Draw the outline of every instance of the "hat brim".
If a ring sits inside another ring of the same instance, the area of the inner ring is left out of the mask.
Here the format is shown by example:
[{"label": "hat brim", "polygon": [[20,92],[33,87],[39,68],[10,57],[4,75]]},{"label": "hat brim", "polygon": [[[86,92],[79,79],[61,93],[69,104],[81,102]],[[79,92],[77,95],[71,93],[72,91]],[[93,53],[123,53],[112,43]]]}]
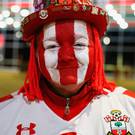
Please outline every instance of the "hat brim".
[{"label": "hat brim", "polygon": [[91,5],[77,4],[71,5],[66,5],[50,6],[39,11],[31,14],[25,18],[22,22],[21,31],[22,29],[23,36],[23,40],[27,41],[31,40],[31,37],[39,31],[39,29],[43,27],[44,25],[49,23],[52,22],[60,20],[82,20],[87,22],[95,26],[97,29],[99,33],[99,34],[101,38],[104,34],[106,30],[108,22],[108,16],[106,12],[101,8],[96,6]]}]

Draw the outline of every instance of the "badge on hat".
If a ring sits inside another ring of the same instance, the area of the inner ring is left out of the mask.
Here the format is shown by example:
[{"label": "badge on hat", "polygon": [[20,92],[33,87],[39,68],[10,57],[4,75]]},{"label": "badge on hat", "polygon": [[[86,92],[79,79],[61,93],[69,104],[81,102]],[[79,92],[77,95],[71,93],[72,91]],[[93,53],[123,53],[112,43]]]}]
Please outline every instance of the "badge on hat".
[{"label": "badge on hat", "polygon": [[41,10],[39,13],[39,17],[42,19],[46,19],[48,16],[48,11],[46,10]]}]

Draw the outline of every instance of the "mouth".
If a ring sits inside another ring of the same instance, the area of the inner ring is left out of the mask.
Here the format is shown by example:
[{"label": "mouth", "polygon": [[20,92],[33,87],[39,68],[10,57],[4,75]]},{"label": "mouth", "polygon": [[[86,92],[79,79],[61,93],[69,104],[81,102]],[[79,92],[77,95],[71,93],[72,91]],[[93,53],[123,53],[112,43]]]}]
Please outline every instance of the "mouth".
[{"label": "mouth", "polygon": [[68,67],[67,65],[65,66],[60,66],[48,67],[48,69],[53,70],[58,70],[71,69],[76,69],[83,68],[87,65],[81,64],[79,64],[75,66],[71,66],[70,63]]},{"label": "mouth", "polygon": [[79,64],[75,65],[77,64],[73,65],[69,64],[70,65],[60,65],[55,68],[55,69],[59,70],[68,69],[77,69],[81,68],[85,66],[84,64]]},{"label": "mouth", "polygon": [[76,66],[72,67],[74,66],[65,66],[63,67],[59,67],[55,68],[58,70],[71,69],[76,69],[80,67]]}]

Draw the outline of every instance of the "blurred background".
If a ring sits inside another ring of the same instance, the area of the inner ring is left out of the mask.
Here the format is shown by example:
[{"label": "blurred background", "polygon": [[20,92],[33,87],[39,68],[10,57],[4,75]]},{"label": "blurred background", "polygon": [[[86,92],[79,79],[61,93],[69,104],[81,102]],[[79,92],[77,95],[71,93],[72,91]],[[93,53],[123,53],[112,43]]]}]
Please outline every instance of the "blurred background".
[{"label": "blurred background", "polygon": [[[102,40],[103,48],[105,56],[105,68],[106,74],[109,80],[115,81],[117,85],[123,86],[131,90],[135,90],[135,1],[133,0],[94,0],[93,3],[103,8],[107,11],[110,18],[110,24],[106,33]],[[23,81],[25,77],[29,56],[29,48],[28,44],[24,43],[21,39],[22,35],[20,31],[20,24],[22,19],[30,13],[33,12],[33,7],[32,0],[0,0],[0,96],[3,96],[17,90],[23,85]]]}]

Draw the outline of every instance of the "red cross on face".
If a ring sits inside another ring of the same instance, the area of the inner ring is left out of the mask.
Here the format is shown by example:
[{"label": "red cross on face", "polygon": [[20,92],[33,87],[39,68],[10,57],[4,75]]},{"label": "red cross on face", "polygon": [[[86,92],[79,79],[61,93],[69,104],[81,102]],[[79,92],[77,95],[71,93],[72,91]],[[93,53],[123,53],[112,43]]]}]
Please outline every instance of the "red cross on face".
[{"label": "red cross on face", "polygon": [[18,130],[17,131],[16,135],[22,135],[22,131],[23,132],[29,131],[29,135],[34,135],[36,133],[34,129],[36,126],[36,124],[34,123],[30,123],[30,126],[28,127],[23,127],[22,124],[19,124],[17,127]]}]

